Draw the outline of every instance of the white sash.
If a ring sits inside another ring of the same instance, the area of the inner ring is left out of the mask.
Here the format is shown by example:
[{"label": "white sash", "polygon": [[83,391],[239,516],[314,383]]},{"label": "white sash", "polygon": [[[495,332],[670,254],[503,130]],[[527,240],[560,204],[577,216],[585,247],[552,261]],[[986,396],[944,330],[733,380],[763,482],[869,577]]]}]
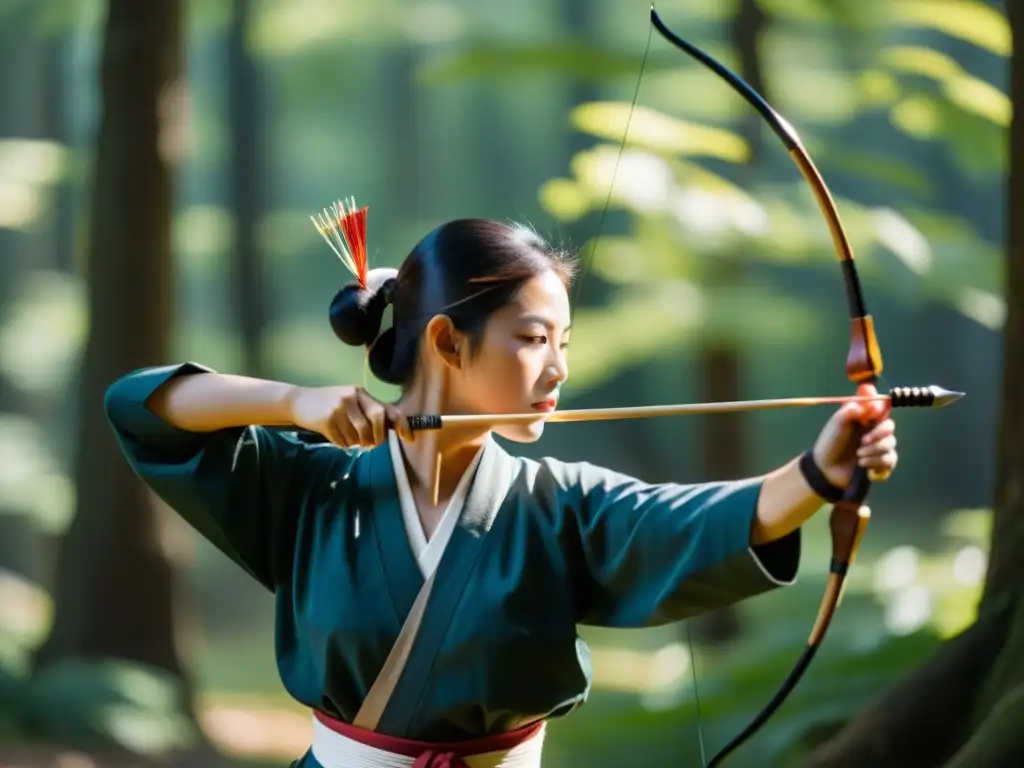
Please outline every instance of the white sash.
[{"label": "white sash", "polygon": [[[318,719],[314,717],[312,755],[323,768],[413,768],[416,758],[392,753],[375,747],[358,742],[332,730]],[[546,722],[531,739],[510,749],[460,758],[470,768],[541,768],[541,759],[546,727]]]}]

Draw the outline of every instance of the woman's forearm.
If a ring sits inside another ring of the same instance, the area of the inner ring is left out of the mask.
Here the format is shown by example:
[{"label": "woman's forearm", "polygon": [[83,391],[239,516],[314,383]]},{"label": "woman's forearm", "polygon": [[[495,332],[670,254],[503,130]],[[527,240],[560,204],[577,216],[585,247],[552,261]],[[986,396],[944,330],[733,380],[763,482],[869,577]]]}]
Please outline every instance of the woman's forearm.
[{"label": "woman's forearm", "polygon": [[180,429],[195,432],[209,432],[227,428],[252,425],[275,426],[291,425],[291,402],[298,387],[289,384],[246,377],[215,373],[198,373],[173,378],[155,391],[146,402],[147,407],[166,422]]},{"label": "woman's forearm", "polygon": [[790,462],[765,476],[759,497],[751,538],[752,544],[760,545],[782,538],[796,530],[826,502],[812,490],[801,473],[798,458]]}]

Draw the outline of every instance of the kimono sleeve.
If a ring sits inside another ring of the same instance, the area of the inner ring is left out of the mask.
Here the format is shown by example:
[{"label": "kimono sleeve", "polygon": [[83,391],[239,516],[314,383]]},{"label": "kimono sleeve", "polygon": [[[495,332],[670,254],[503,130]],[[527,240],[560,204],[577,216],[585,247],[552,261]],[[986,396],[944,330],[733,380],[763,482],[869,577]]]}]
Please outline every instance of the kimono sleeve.
[{"label": "kimono sleeve", "polygon": [[213,371],[188,362],[182,365],[143,369],[121,378],[108,389],[105,398],[105,412],[127,461],[138,476],[197,531],[272,592],[290,568],[298,516],[315,474],[314,447],[304,443],[296,434],[250,426],[205,433],[186,432],[167,423],[147,407],[146,401],[161,385],[177,376]]},{"label": "kimono sleeve", "polygon": [[750,540],[761,484],[760,479],[690,485],[672,484],[651,484],[588,464],[578,464],[559,484],[569,491],[584,590],[579,608],[581,623],[613,627],[641,627],[679,621],[702,612],[719,608],[794,582],[800,560],[800,530],[767,545],[752,547]]}]

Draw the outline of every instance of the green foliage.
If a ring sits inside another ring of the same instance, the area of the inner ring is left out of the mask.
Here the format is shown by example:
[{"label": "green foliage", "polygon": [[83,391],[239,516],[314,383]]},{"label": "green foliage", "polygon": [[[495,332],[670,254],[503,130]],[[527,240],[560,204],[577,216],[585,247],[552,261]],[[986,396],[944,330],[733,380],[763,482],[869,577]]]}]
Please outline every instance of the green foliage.
[{"label": "green foliage", "polygon": [[[669,755],[680,764],[696,763],[701,733],[709,757],[753,719],[782,683],[804,646],[807,627],[792,622],[783,636],[712,654],[700,667],[699,697],[694,697],[691,680],[684,681],[672,697],[678,702],[665,707],[652,698],[648,707],[636,699],[599,694],[581,712],[552,724],[547,759],[553,767],[583,764],[653,766],[663,765]],[[902,637],[889,637],[870,647],[860,649],[841,643],[834,633],[793,693],[779,711],[735,759],[741,763],[768,767],[789,765],[810,747],[808,733],[822,740],[938,647],[939,640],[934,632],[925,631]]]},{"label": "green foliage", "polygon": [[193,747],[201,743],[203,737],[187,713],[184,693],[180,679],[161,671],[121,662],[93,662],[68,660],[47,666],[35,675],[30,685],[26,684],[16,708],[28,733],[43,733],[49,739],[89,748],[119,748],[138,754],[155,756]]},{"label": "green foliage", "polygon": [[898,0],[889,4],[890,19],[895,22],[911,28],[931,29],[965,41],[999,56],[1009,56],[1012,49],[1009,25],[1004,15],[991,5],[975,0]]},{"label": "green foliage", "polygon": [[20,704],[23,699],[26,682],[27,656],[21,644],[16,641],[13,633],[0,631],[0,741],[8,734],[17,733],[24,726],[19,717]]}]

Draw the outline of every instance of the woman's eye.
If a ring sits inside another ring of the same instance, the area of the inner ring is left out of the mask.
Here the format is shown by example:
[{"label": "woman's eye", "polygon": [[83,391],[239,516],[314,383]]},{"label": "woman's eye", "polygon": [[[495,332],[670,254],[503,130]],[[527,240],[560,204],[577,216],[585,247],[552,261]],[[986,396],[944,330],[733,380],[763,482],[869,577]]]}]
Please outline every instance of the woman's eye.
[{"label": "woman's eye", "polygon": [[524,336],[523,339],[528,342],[534,344],[539,344],[543,345],[547,344],[548,340],[546,336]]}]

